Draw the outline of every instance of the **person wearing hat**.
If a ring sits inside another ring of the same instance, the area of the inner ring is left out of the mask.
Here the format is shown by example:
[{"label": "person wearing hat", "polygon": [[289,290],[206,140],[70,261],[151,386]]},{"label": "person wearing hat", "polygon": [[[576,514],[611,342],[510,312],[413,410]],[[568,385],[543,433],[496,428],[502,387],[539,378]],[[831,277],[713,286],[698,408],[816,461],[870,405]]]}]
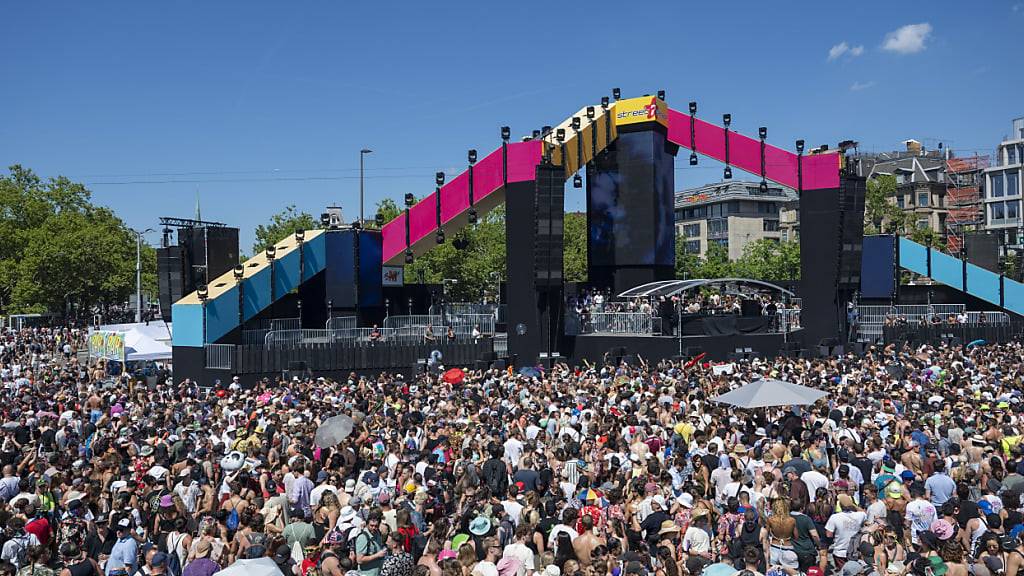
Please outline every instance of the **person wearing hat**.
[{"label": "person wearing hat", "polygon": [[387,552],[381,537],[380,527],[382,520],[382,516],[379,510],[373,510],[368,517],[366,524],[356,535],[353,544],[358,573],[362,576],[379,576],[383,560]]},{"label": "person wearing hat", "polygon": [[909,488],[912,499],[906,506],[905,517],[911,529],[911,542],[915,544],[919,544],[918,534],[923,531],[930,530],[932,523],[936,521],[938,517],[935,506],[925,497],[925,488],[919,482],[914,482]]},{"label": "person wearing hat", "polygon": [[859,509],[848,494],[840,494],[836,500],[839,511],[830,516],[825,526],[826,536],[834,541],[832,552],[836,564],[839,568],[846,562],[848,554],[847,548],[854,536],[860,532],[867,520],[867,514]]},{"label": "person wearing hat", "polygon": [[117,568],[126,568],[128,574],[132,574],[137,570],[138,554],[138,544],[131,534],[131,519],[126,516],[118,519],[115,523],[116,540],[111,551],[105,567],[107,576],[111,576],[113,570]]},{"label": "person wearing hat", "polygon": [[289,546],[293,546],[297,543],[304,548],[317,540],[314,527],[305,521],[305,517],[301,508],[295,507],[290,512],[290,522],[281,535],[286,539]]}]

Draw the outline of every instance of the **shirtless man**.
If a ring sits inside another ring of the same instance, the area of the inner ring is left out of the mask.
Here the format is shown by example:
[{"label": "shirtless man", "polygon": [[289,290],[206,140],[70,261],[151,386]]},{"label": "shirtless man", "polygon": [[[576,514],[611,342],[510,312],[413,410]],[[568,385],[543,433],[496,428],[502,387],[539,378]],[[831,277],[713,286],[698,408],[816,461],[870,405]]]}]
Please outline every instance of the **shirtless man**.
[{"label": "shirtless man", "polygon": [[605,538],[596,536],[593,532],[593,521],[592,517],[588,515],[584,515],[581,519],[581,525],[583,530],[577,538],[573,540],[573,548],[581,566],[585,568],[591,565],[592,561],[592,552],[599,545],[603,546],[607,544]]}]

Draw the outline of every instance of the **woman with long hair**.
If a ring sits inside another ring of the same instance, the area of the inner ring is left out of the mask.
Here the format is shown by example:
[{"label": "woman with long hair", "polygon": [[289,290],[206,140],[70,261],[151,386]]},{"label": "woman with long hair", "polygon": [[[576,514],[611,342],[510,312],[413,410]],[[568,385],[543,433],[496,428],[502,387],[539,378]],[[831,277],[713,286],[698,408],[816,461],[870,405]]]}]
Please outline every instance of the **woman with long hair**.
[{"label": "woman with long hair", "polygon": [[337,495],[331,491],[325,491],[322,496],[319,505],[313,513],[313,524],[315,536],[318,540],[323,540],[324,537],[334,529],[339,517],[341,507]]},{"label": "woman with long hair", "polygon": [[768,551],[766,561],[768,566],[779,566],[796,569],[800,566],[793,544],[795,539],[799,536],[797,526],[796,519],[791,516],[788,499],[779,497],[771,501],[770,506],[771,514],[768,518],[764,533],[763,548]]}]

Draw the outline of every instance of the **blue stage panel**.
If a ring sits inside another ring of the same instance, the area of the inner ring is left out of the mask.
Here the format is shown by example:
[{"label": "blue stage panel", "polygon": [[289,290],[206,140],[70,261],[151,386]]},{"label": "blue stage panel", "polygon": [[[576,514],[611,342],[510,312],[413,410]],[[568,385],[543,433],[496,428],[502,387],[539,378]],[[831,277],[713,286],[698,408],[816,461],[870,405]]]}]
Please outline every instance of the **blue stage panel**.
[{"label": "blue stage panel", "polygon": [[203,347],[205,342],[202,334],[203,318],[203,307],[199,304],[172,304],[172,346]]},{"label": "blue stage panel", "polygon": [[1004,279],[1004,300],[1005,308],[1015,313],[1024,315],[1024,284],[1008,279]]},{"label": "blue stage panel", "polygon": [[967,292],[970,294],[995,304],[999,304],[999,276],[991,272],[973,264],[967,263]]},{"label": "blue stage panel", "polygon": [[894,236],[864,236],[863,241],[863,246],[861,272],[861,298],[891,299],[894,295],[896,283],[895,240]]},{"label": "blue stage panel", "polygon": [[326,234],[321,233],[303,244],[304,260],[304,264],[303,281],[310,279],[316,274],[323,270],[326,264]]},{"label": "blue stage panel", "polygon": [[920,275],[927,275],[927,248],[924,246],[906,238],[901,237],[899,240],[899,266]]},{"label": "blue stage panel", "polygon": [[207,323],[206,330],[206,342],[213,343],[238,327],[238,286],[232,286],[216,298],[207,301],[206,306]]},{"label": "blue stage panel", "polygon": [[961,261],[953,257],[940,252],[936,250],[931,250],[931,277],[938,282],[942,283],[957,289],[963,291],[963,265]]},{"label": "blue stage panel", "polygon": [[383,306],[382,275],[382,238],[381,233],[364,231],[360,233],[359,257],[360,306],[372,307]]},{"label": "blue stage panel", "polygon": [[275,272],[274,270],[275,294],[279,298],[288,293],[299,285],[300,259],[298,250],[293,250],[274,261]]},{"label": "blue stage panel", "polygon": [[244,306],[243,307],[245,320],[247,320],[255,316],[260,312],[271,304],[270,278],[271,274],[269,267],[264,267],[251,276],[245,279],[243,289]]}]

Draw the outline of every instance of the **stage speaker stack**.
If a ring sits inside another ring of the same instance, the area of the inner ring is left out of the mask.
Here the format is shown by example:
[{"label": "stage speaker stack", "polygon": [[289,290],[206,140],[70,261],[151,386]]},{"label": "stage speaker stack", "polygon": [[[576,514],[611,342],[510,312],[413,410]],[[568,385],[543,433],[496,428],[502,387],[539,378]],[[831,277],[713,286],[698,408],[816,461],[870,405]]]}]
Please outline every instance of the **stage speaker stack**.
[{"label": "stage speaker stack", "polygon": [[560,287],[563,280],[564,226],[564,171],[562,167],[542,164],[537,167],[536,190],[534,201],[534,218],[535,226],[534,249],[534,279],[538,288],[553,287]]},{"label": "stage speaker stack", "polygon": [[173,246],[157,248],[157,268],[159,301],[162,319],[167,322],[171,322],[171,312],[173,303],[181,299],[185,294],[185,272],[184,251],[182,246]]}]

